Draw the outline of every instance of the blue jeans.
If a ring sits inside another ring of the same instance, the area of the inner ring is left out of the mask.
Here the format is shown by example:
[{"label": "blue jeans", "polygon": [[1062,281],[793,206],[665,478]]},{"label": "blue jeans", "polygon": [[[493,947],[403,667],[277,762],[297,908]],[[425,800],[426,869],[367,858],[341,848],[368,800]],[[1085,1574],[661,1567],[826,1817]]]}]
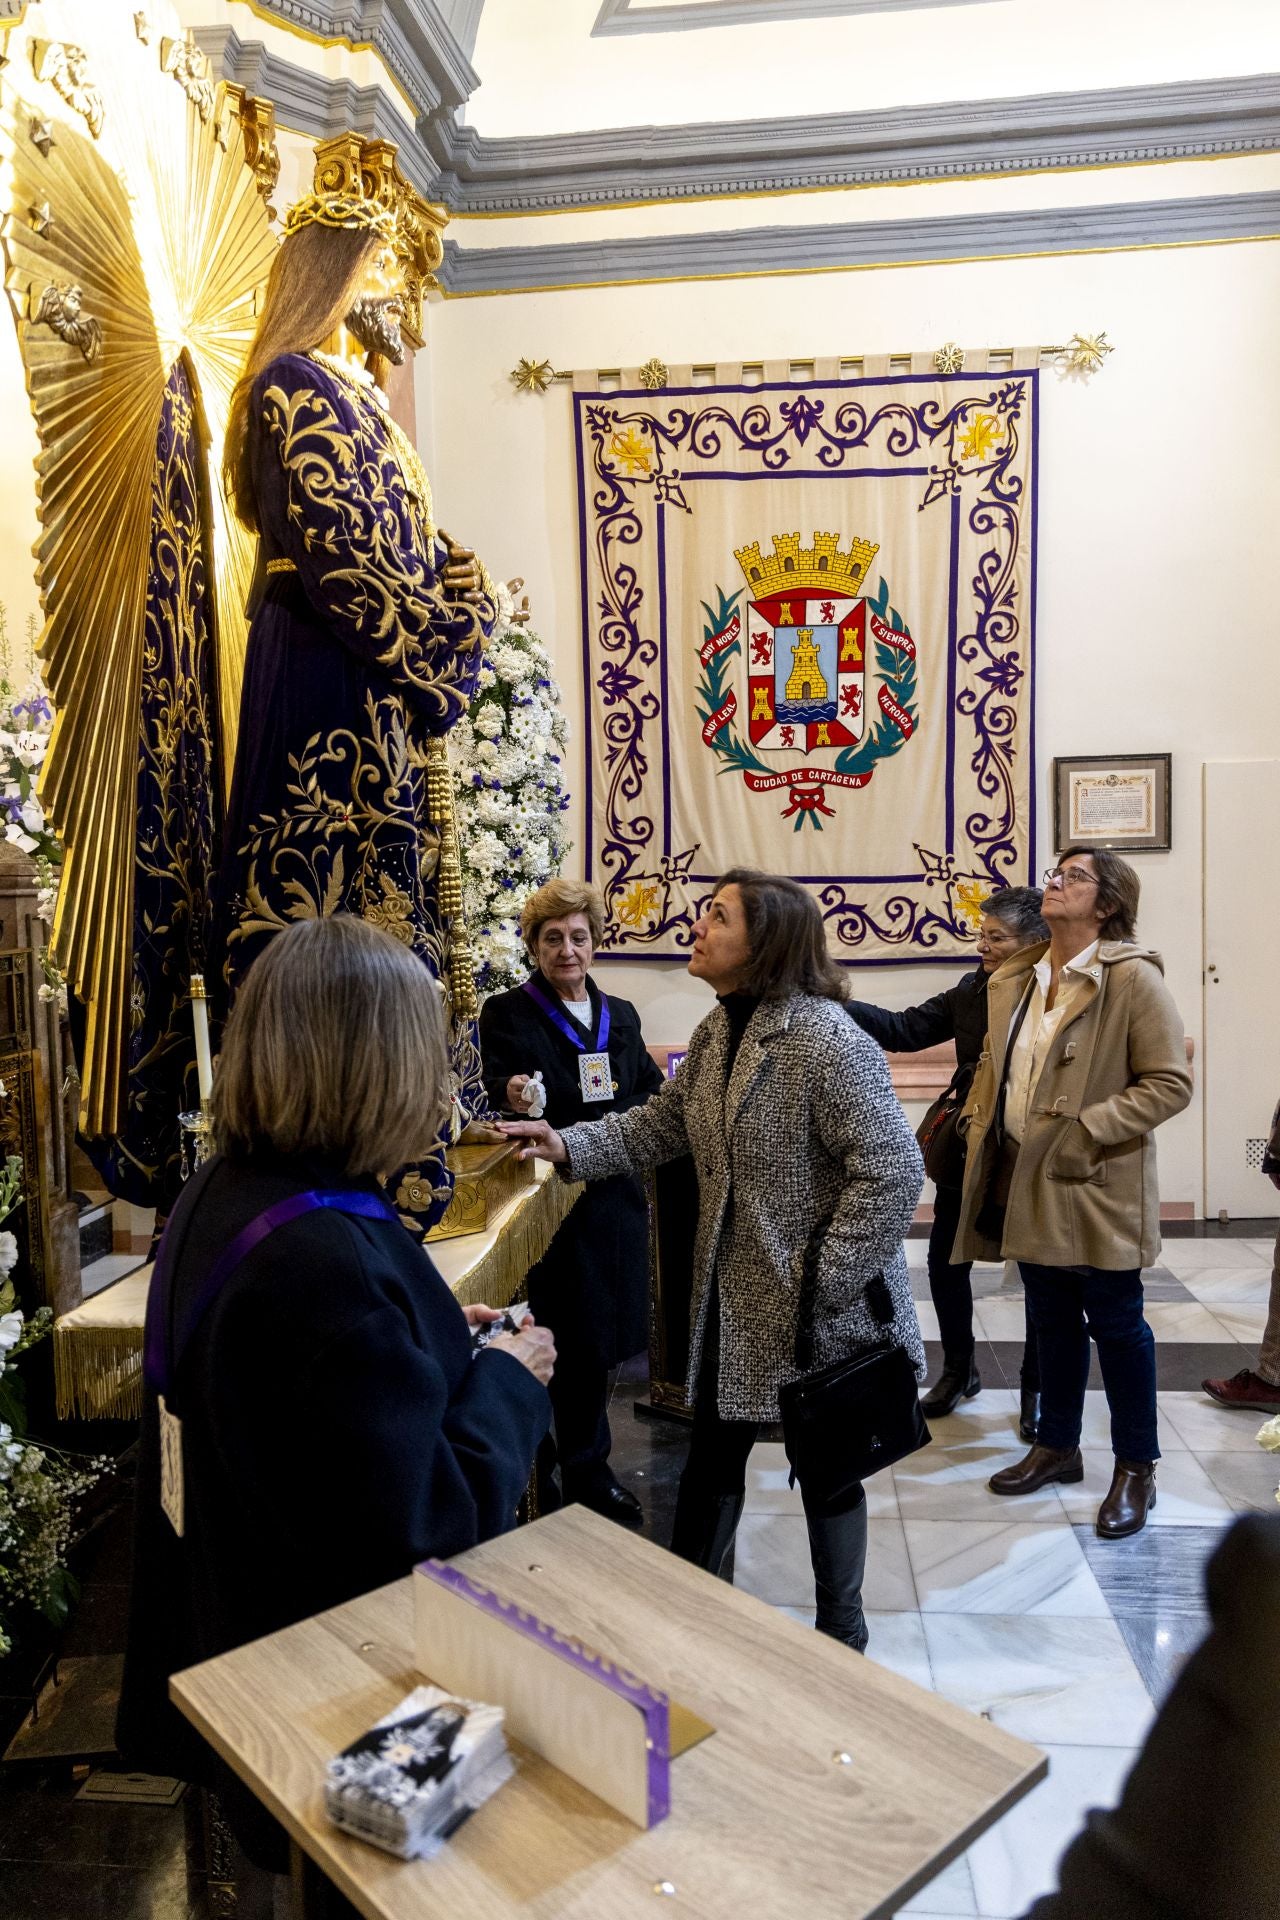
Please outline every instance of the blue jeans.
[{"label": "blue jeans", "polygon": [[1144,1317],[1141,1270],[1108,1271],[1090,1267],[1062,1268],[1019,1262],[1029,1315],[1037,1336],[1041,1374],[1040,1445],[1065,1451],[1079,1445],[1090,1362],[1090,1337],[1096,1345],[1111,1418],[1112,1447],[1117,1460],[1153,1461],[1159,1458],[1154,1337]]}]

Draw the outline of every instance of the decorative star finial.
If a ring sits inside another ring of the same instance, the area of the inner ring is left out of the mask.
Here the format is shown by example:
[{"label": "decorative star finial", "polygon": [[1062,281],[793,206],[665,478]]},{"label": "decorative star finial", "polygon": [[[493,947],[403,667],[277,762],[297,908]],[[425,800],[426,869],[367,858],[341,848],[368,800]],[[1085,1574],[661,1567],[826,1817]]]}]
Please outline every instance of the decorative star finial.
[{"label": "decorative star finial", "polygon": [[665,389],[669,382],[669,369],[663,361],[655,356],[645,363],[639,370],[640,383],[646,390],[655,391]]},{"label": "decorative star finial", "polygon": [[47,200],[40,203],[32,204],[28,210],[28,216],[31,227],[40,237],[47,237],[54,224],[54,213]]},{"label": "decorative star finial", "polygon": [[29,128],[30,140],[46,158],[51,148],[55,143],[52,124],[48,118],[32,117]]},{"label": "decorative star finial", "polygon": [[552,381],[558,377],[549,360],[535,361],[522,357],[516,367],[511,370],[510,377],[517,391],[540,394],[545,393]]},{"label": "decorative star finial", "polygon": [[1104,330],[1094,335],[1074,334],[1065,351],[1067,364],[1072,372],[1083,375],[1091,374],[1101,369],[1107,358],[1115,349],[1108,341]]},{"label": "decorative star finial", "polygon": [[152,25],[145,11],[140,9],[132,15],[137,39],[145,45],[150,44],[153,33]]},{"label": "decorative star finial", "polygon": [[933,362],[936,371],[941,374],[953,374],[962,371],[965,359],[964,351],[955,342],[947,342],[934,353]]}]

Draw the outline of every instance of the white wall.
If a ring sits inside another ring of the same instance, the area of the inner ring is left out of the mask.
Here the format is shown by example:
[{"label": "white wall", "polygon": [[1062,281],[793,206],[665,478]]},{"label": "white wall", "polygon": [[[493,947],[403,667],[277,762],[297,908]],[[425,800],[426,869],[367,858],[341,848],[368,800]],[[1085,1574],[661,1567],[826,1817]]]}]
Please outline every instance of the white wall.
[{"label": "white wall", "polygon": [[[537,626],[553,648],[575,732],[572,773],[580,785],[583,711],[572,454],[567,390],[516,397],[506,374],[520,356],[550,357],[558,368],[639,365],[655,352],[671,363],[917,350],[951,339],[973,346],[1054,341],[1103,326],[1118,348],[1102,373],[1085,385],[1045,375],[1042,390],[1038,702],[1039,865],[1052,857],[1049,764],[1054,754],[1169,749],[1174,753],[1174,852],[1142,857],[1142,936],[1160,949],[1189,1034],[1201,1040],[1200,764],[1204,758],[1273,756],[1280,727],[1280,625],[1272,576],[1280,508],[1280,358],[1273,347],[1280,304],[1280,244],[1253,244],[733,281],[653,285],[443,302],[430,309],[429,353],[419,357],[419,414],[442,520],[482,551],[493,570],[527,576]],[[681,1042],[709,1002],[674,963],[609,965],[608,984],[640,1005],[650,1040]],[[1165,1199],[1201,1201],[1200,1097],[1161,1137]],[[859,969],[861,991],[901,1007],[952,981],[956,967]],[[1257,838],[1261,885],[1275,901],[1274,822],[1241,822]],[[1280,1041],[1260,1018],[1259,1040],[1276,1049],[1280,1083]]]}]

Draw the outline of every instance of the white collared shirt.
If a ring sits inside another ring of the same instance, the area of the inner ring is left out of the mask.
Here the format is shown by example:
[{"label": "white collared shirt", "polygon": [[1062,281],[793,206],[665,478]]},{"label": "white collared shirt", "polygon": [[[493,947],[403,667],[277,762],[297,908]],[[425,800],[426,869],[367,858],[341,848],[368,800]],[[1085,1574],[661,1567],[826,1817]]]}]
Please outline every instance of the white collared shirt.
[{"label": "white collared shirt", "polygon": [[1005,1135],[1016,1143],[1022,1140],[1036,1087],[1055,1033],[1089,980],[1099,981],[1102,967],[1097,961],[1097,939],[1061,968],[1054,1008],[1046,1009],[1052,969],[1047,953],[1034,966],[1035,985],[1010,1058],[1006,1088],[1004,1124]]}]

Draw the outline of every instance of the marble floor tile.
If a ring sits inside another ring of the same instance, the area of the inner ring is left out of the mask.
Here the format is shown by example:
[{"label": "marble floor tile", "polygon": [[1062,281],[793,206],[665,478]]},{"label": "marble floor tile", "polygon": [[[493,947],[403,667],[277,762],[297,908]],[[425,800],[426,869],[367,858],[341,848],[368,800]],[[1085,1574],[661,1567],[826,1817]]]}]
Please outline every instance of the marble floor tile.
[{"label": "marble floor tile", "polygon": [[[987,1483],[993,1472],[1018,1460],[1027,1450],[1014,1431],[1004,1445],[968,1444],[943,1448],[931,1447],[899,1463],[892,1469],[902,1518],[927,1520],[998,1519],[1011,1503],[990,1492]],[[1020,1521],[1060,1521],[1064,1512],[1055,1487],[1016,1500]]]},{"label": "marble floor tile", "polygon": [[1020,1522],[1011,1516],[1005,1521],[904,1521],[904,1529],[921,1612],[925,1613],[1111,1618],[1107,1604],[1070,1525]]},{"label": "marble floor tile", "polygon": [[1222,1407],[1201,1391],[1187,1391],[1158,1394],[1161,1446],[1168,1449],[1176,1432],[1183,1444],[1197,1455],[1216,1452],[1259,1453],[1256,1436],[1259,1427],[1267,1416],[1259,1412]]},{"label": "marble floor tile", "polygon": [[1153,1703],[1160,1707],[1190,1654],[1196,1650],[1208,1629],[1208,1620],[1187,1615],[1144,1618],[1122,1614],[1116,1619],[1119,1629]]},{"label": "marble floor tile", "polygon": [[1185,1300],[1191,1296],[1187,1284],[1162,1265],[1143,1270],[1142,1277],[1144,1297],[1148,1300]]},{"label": "marble floor tile", "polygon": [[963,1916],[967,1920],[977,1914],[976,1898],[972,1879],[966,1857],[954,1861],[922,1889],[920,1893],[897,1910],[901,1916],[911,1915],[913,1920],[926,1920],[926,1916]]},{"label": "marble floor tile", "polygon": [[[1201,1525],[1225,1522],[1232,1508],[1192,1452],[1172,1451],[1162,1456],[1157,1468],[1157,1504],[1148,1521],[1148,1526]],[[1091,1521],[1109,1488],[1114,1470],[1114,1456],[1109,1449],[1083,1448],[1085,1475],[1083,1482],[1060,1487],[1061,1503],[1071,1521]],[[1105,1543],[1114,1551],[1122,1553],[1129,1543],[1124,1539]]]},{"label": "marble floor tile", "polygon": [[961,1445],[993,1445],[1002,1447],[1012,1443],[1010,1436],[1016,1434],[1018,1411],[1018,1395],[1009,1388],[984,1387],[975,1397],[961,1402],[951,1415],[930,1418],[928,1423],[935,1447],[946,1448]]},{"label": "marble floor tile", "polygon": [[1228,1335],[1254,1350],[1254,1358],[1260,1344],[1267,1320],[1267,1306],[1264,1300],[1256,1303],[1215,1303],[1211,1313]]},{"label": "marble floor tile", "polygon": [[986,1339],[1019,1342],[1025,1339],[1025,1310],[1020,1288],[1017,1297],[1009,1297],[1003,1293],[983,1300],[975,1305],[975,1321]]},{"label": "marble floor tile", "polygon": [[936,1310],[932,1304],[931,1300],[926,1297],[915,1302],[922,1340],[935,1341],[940,1337]]},{"label": "marble floor tile", "polygon": [[1188,1292],[1196,1299],[1214,1311],[1219,1304],[1262,1304],[1265,1308],[1269,1295],[1272,1277],[1269,1268],[1225,1266],[1200,1270],[1188,1275],[1185,1284]]},{"label": "marble floor tile", "polygon": [[[787,1513],[803,1516],[803,1503],[799,1486],[789,1487],[789,1467],[782,1442],[758,1442],[748,1460],[745,1513]],[[886,1470],[872,1476],[865,1484],[869,1518],[896,1518],[898,1513],[898,1503],[891,1473]]]},{"label": "marble floor tile", "polygon": [[1145,1307],[1145,1316],[1158,1342],[1205,1342],[1223,1339],[1223,1330],[1220,1319],[1194,1299],[1180,1302],[1162,1301],[1148,1302]]},{"label": "marble floor tile", "polygon": [[1082,1549],[1114,1616],[1150,1618],[1162,1622],[1174,1617],[1206,1621],[1205,1568],[1223,1536],[1223,1525],[1148,1528],[1120,1543],[1098,1538],[1092,1524],[1079,1523],[1074,1528]]},{"label": "marble floor tile", "polygon": [[1276,1497],[1280,1479],[1280,1456],[1258,1449],[1253,1453],[1239,1451],[1198,1453],[1196,1457],[1213,1483],[1235,1512],[1255,1511],[1275,1515],[1280,1512]]},{"label": "marble floor tile", "polygon": [[145,1263],[145,1254],[130,1252],[113,1252],[101,1256],[85,1265],[81,1272],[83,1298],[88,1298],[104,1290]]},{"label": "marble floor tile", "polygon": [[1064,1746],[1041,1743],[1050,1761],[1049,1776],[974,1844],[965,1856],[972,1876],[978,1913],[985,1920],[1024,1913],[1034,1900],[1057,1885],[1057,1861],[1081,1828],[1087,1810],[1115,1805],[1136,1754],[1119,1746]]},{"label": "marble floor tile", "polygon": [[923,1618],[936,1691],[974,1712],[985,1713],[993,1723],[1030,1742],[1132,1748],[1143,1741],[1153,1716],[1151,1701],[1115,1622],[1110,1619],[924,1613]]},{"label": "marble floor tile", "polygon": [[1202,1239],[1168,1238],[1164,1240],[1158,1263],[1180,1277],[1201,1269],[1256,1265],[1269,1264],[1273,1248],[1265,1242],[1215,1236]]},{"label": "marble floor tile", "polygon": [[[1243,1243],[1249,1251],[1265,1261],[1269,1264],[1274,1260],[1277,1236],[1273,1234],[1270,1238],[1247,1238]],[[1280,1234],[1280,1223],[1276,1231]]]},{"label": "marble floor tile", "polygon": [[[811,1610],[814,1606],[814,1586],[806,1524],[801,1514],[744,1514],[736,1537],[734,1585],[773,1605]],[[916,1611],[917,1601],[901,1522],[891,1519],[868,1520],[868,1549],[863,1591],[864,1607],[875,1612]]]},{"label": "marble floor tile", "polygon": [[[874,1611],[863,1609],[870,1637],[866,1656],[883,1667],[927,1690],[932,1690],[932,1675],[923,1625],[917,1612],[911,1611]],[[813,1607],[804,1608],[785,1606],[777,1610],[804,1627],[814,1628],[815,1612]]]}]

